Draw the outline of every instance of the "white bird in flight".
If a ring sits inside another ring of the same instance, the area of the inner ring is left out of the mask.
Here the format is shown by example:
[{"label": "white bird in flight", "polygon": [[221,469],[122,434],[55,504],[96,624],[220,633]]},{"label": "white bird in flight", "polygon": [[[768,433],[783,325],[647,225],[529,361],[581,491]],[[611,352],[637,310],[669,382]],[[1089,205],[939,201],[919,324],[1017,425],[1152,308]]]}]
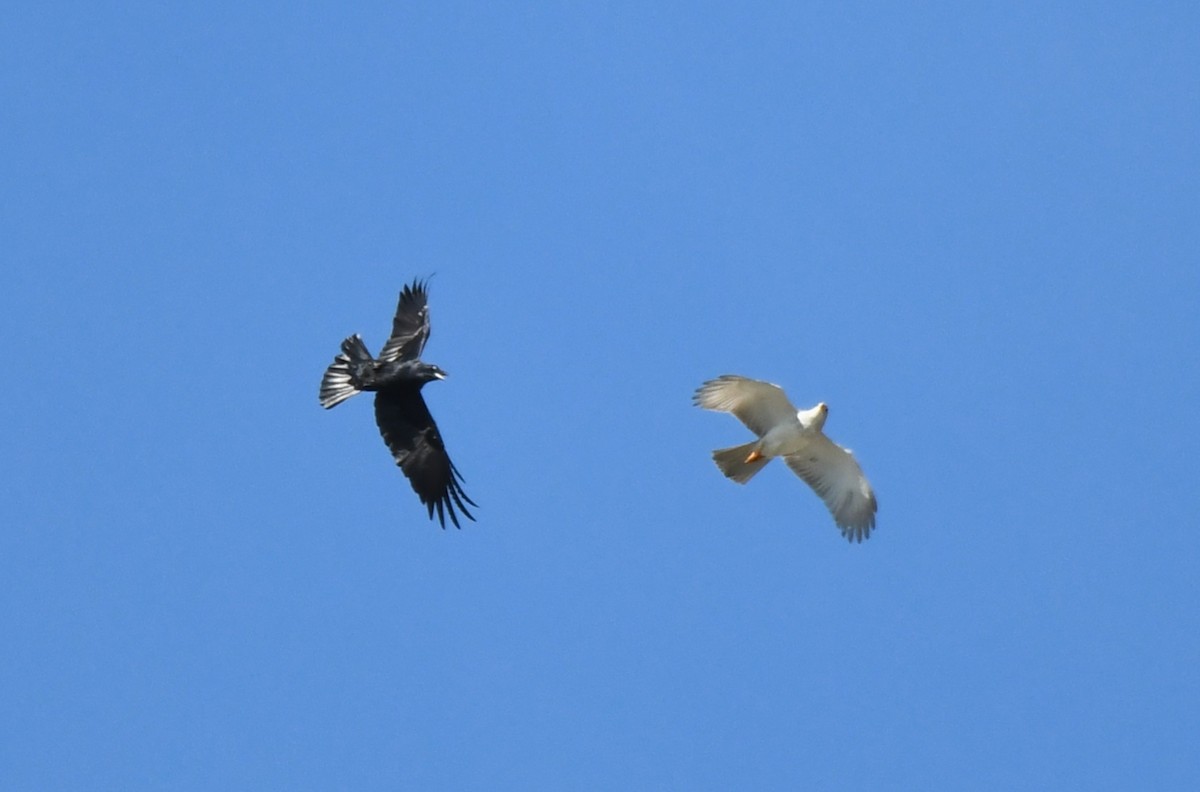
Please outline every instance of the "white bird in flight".
[{"label": "white bird in flight", "polygon": [[847,540],[862,542],[874,528],[877,500],[859,465],[850,451],[834,443],[822,433],[829,407],[823,402],[808,410],[797,410],[780,387],[770,383],[734,375],[724,375],[700,385],[692,399],[698,407],[733,414],[758,436],[757,440],[739,446],[714,450],[713,459],[724,475],[743,485],[777,455],[821,497]]}]

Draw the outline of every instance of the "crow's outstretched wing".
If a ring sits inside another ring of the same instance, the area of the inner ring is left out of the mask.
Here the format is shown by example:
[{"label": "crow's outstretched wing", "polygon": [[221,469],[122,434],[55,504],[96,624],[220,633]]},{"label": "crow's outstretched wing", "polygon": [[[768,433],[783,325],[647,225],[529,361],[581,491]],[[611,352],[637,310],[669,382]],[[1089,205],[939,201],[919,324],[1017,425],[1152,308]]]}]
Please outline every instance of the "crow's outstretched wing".
[{"label": "crow's outstretched wing", "polygon": [[437,427],[418,389],[414,387],[377,392],[375,400],[376,421],[381,433],[395,460],[428,510],[431,520],[436,507],[439,522],[444,527],[446,512],[455,526],[460,528],[455,506],[469,519],[475,521],[465,504],[477,505],[461,490],[461,477],[449,458]]},{"label": "crow's outstretched wing", "polygon": [[418,279],[411,284],[404,287],[400,294],[391,334],[380,354],[380,359],[387,361],[396,360],[411,360],[419,357],[430,334],[430,326],[426,284]]}]

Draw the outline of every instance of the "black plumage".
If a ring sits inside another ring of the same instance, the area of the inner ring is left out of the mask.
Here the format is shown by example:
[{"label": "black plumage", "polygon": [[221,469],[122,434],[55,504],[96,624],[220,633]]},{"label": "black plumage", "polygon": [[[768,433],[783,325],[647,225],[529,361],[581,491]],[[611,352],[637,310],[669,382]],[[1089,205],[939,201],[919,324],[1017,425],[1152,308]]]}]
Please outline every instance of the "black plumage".
[{"label": "black plumage", "polygon": [[390,451],[432,518],[436,507],[438,519],[444,529],[446,514],[456,527],[460,528],[456,508],[469,519],[475,520],[465,504],[477,506],[462,490],[460,475],[447,454],[442,438],[422,396],[421,389],[429,381],[445,379],[445,371],[419,359],[430,332],[426,284],[417,279],[401,291],[390,336],[377,359],[372,357],[359,335],[355,334],[341,342],[341,352],[323,375],[319,397],[321,405],[328,409],[363,391],[375,392],[376,423]]}]

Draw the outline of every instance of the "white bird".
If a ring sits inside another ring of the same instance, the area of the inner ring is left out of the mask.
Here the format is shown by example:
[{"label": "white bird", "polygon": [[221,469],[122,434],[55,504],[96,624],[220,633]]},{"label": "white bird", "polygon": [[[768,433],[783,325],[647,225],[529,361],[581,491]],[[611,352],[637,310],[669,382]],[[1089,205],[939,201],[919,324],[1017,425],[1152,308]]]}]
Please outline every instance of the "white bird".
[{"label": "white bird", "polygon": [[700,385],[692,399],[698,407],[732,414],[757,435],[757,440],[739,446],[714,450],[713,459],[724,475],[743,485],[777,455],[821,497],[847,540],[861,542],[875,526],[876,498],[859,465],[850,451],[834,443],[822,433],[829,407],[823,402],[808,410],[797,410],[780,387],[770,383],[734,375],[724,375]]}]

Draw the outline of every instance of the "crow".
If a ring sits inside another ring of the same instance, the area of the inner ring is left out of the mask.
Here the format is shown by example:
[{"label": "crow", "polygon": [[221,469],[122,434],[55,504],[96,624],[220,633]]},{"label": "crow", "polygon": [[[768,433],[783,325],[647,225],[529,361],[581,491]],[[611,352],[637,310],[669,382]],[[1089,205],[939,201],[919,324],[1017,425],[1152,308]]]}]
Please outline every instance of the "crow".
[{"label": "crow", "polygon": [[444,530],[446,512],[456,528],[460,527],[455,506],[470,520],[475,521],[465,504],[478,507],[464,492],[461,485],[462,477],[450,459],[438,429],[421,394],[422,387],[428,382],[445,379],[446,373],[437,366],[423,362],[419,358],[430,333],[426,283],[418,279],[401,291],[391,333],[378,358],[373,358],[358,333],[347,338],[341,343],[341,350],[323,376],[319,394],[320,404],[327,410],[363,391],[375,392],[376,423],[394,459],[427,509],[431,521],[436,507],[439,522]]}]

